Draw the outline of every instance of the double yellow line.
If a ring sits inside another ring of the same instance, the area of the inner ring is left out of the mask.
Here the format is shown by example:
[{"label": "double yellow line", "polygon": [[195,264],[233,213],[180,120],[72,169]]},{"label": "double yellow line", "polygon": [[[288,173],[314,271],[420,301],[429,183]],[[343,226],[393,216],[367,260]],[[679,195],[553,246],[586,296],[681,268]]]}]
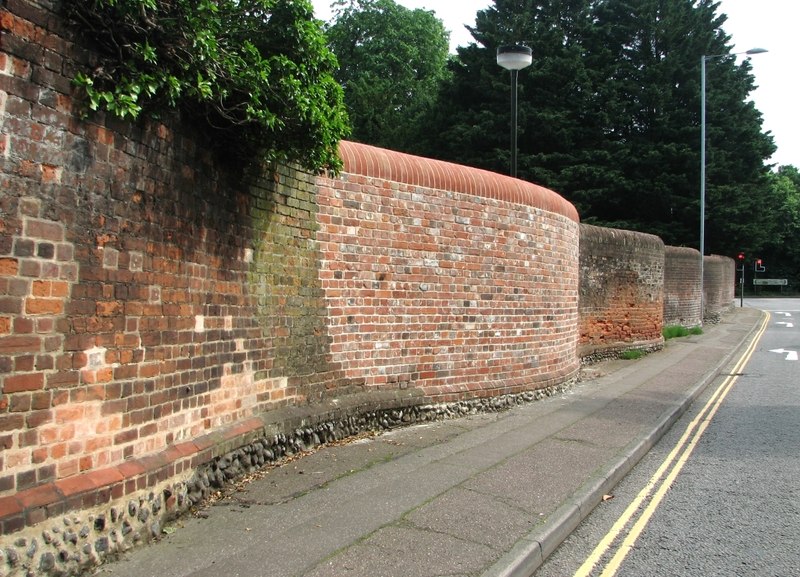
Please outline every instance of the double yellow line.
[{"label": "double yellow line", "polygon": [[719,386],[697,416],[688,426],[675,446],[645,486],[630,504],[577,571],[573,577],[589,577],[604,555],[609,551],[632,520],[642,505],[649,499],[648,503],[617,547],[616,551],[600,573],[600,577],[613,577],[618,571],[621,565],[685,464],[728,393],[738,379],[738,375],[751,357],[761,337],[767,328],[770,315],[767,313],[757,334],[735,366],[732,372]]}]

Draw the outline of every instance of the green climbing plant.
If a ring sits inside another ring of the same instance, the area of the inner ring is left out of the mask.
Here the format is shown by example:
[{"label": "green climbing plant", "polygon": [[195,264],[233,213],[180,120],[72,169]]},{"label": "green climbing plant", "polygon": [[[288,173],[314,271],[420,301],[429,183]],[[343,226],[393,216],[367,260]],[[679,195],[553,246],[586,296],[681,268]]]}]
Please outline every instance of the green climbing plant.
[{"label": "green climbing plant", "polygon": [[341,88],[333,75],[338,63],[327,45],[321,22],[313,18],[313,8],[308,0],[71,0],[66,3],[67,15],[80,26],[83,38],[89,38],[98,57],[97,64],[76,74],[73,82],[84,92],[87,112],[103,110],[123,119],[135,119],[145,114],[156,116],[174,108],[204,120],[222,146],[245,147],[273,159],[295,161],[311,169],[340,169],[337,144],[350,131]]}]

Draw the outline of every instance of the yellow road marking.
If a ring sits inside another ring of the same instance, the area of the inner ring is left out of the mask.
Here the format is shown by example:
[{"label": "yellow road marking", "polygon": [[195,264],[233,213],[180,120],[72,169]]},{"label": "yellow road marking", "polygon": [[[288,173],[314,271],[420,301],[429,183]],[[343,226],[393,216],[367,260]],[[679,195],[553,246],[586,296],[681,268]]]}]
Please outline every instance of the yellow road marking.
[{"label": "yellow road marking", "polygon": [[752,355],[758,342],[768,326],[770,315],[767,313],[757,334],[735,366],[731,375],[727,377],[714,392],[699,414],[689,424],[679,440],[644,487],[617,520],[576,572],[573,577],[589,577],[604,554],[610,550],[613,544],[660,481],[671,465],[672,469],[653,495],[651,500],[626,536],[609,562],[603,570],[600,577],[611,577],[615,575],[630,550],[644,529],[666,493],[685,464],[731,388],[738,379],[738,375]]}]

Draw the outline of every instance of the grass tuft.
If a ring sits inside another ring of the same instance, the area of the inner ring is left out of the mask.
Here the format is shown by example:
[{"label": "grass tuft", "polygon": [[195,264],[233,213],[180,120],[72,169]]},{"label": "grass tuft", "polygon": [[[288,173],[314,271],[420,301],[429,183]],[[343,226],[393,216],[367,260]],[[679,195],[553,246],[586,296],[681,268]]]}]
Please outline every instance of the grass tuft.
[{"label": "grass tuft", "polygon": [[698,326],[688,329],[680,325],[671,325],[669,326],[665,326],[662,330],[662,334],[665,340],[692,335],[699,335],[703,333],[702,327]]},{"label": "grass tuft", "polygon": [[631,349],[621,352],[619,358],[623,360],[636,360],[642,358],[645,354],[644,350],[638,349]]}]

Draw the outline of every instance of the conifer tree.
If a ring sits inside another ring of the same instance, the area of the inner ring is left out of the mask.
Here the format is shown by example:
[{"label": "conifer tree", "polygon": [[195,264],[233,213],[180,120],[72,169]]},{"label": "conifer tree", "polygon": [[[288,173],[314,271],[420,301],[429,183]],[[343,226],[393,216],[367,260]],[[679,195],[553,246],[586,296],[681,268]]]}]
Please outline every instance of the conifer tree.
[{"label": "conifer tree", "polygon": [[736,60],[717,3],[710,0],[553,0],[544,3],[527,0],[496,0],[494,5],[478,13],[472,33],[476,43],[458,50],[458,59],[450,64],[452,79],[443,87],[436,107],[429,112],[424,124],[427,136],[418,138],[418,152],[506,173],[508,164],[509,90],[507,73],[494,61],[497,46],[522,41],[533,48],[534,64],[519,73],[519,176],[557,190],[577,205],[584,221],[659,234],[669,244],[699,247],[700,135],[700,57],[714,55],[707,63],[706,251],[732,255],[743,243],[762,244],[772,233],[773,225],[765,210],[771,204],[766,161],[775,149],[770,135],[762,131],[762,117],[748,98],[754,87],[750,62]]}]

